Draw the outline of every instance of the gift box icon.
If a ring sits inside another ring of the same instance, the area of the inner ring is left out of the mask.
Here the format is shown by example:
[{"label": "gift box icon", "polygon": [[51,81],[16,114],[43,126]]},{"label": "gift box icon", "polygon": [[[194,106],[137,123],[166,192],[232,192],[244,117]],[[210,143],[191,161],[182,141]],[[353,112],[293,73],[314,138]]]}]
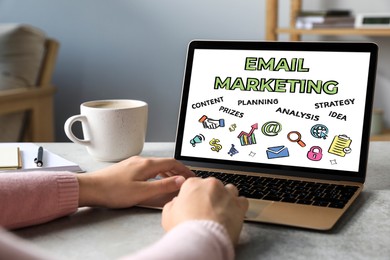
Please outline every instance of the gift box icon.
[{"label": "gift box icon", "polygon": [[284,145],[280,146],[268,147],[266,151],[268,159],[281,158],[285,157],[289,157],[289,155],[288,148],[285,146]]}]

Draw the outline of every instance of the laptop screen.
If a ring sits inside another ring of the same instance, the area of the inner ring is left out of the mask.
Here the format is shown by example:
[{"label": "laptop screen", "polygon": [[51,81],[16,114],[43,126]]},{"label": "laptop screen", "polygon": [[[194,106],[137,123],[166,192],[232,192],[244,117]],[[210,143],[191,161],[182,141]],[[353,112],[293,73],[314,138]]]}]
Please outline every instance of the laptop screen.
[{"label": "laptop screen", "polygon": [[241,42],[195,41],[189,45],[176,144],[175,157],[181,160],[250,167],[260,170],[282,169],[288,171],[304,171],[340,175],[364,177],[368,152],[368,143],[376,65],[376,45],[371,43],[289,42]]}]

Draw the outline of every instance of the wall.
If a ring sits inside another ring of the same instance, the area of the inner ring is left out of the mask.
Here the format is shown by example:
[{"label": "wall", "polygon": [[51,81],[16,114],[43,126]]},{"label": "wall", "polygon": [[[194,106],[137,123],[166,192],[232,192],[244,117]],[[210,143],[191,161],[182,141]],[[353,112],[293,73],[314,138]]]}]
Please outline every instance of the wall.
[{"label": "wall", "polygon": [[[63,124],[68,117],[79,112],[79,103],[89,100],[115,98],[141,99],[149,103],[150,109],[147,141],[174,141],[187,44],[193,39],[228,39],[263,40],[265,25],[265,0],[216,0],[212,1],[200,0],[196,1],[182,0],[153,1],[147,0],[69,0],[65,1],[53,0],[0,0],[0,22],[19,22],[32,24],[44,30],[48,35],[57,39],[62,43],[53,82],[59,88],[56,97],[56,133],[57,141],[68,141],[63,131]],[[389,56],[390,38],[364,38],[363,40],[378,41],[381,47],[381,55],[378,86],[375,105],[386,110],[390,117],[390,103],[385,100],[390,94]],[[304,1],[304,7],[308,9],[320,9],[330,7],[351,8],[359,12],[390,11],[390,4],[388,0],[377,0],[375,6],[364,0],[324,1]],[[289,0],[280,0],[281,13],[288,14]],[[281,15],[281,24],[287,24],[287,15]],[[390,119],[386,119],[386,123],[390,124]]]}]

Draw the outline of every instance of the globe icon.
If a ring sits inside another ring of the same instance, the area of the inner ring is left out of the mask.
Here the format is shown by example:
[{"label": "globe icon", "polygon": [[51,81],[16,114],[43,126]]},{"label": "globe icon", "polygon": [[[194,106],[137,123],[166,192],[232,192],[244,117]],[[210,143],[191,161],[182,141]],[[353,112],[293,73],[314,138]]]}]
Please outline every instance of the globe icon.
[{"label": "globe icon", "polygon": [[328,133],[328,129],[325,125],[321,124],[317,124],[313,126],[310,131],[312,136],[316,138],[321,139],[321,138],[326,139]]}]

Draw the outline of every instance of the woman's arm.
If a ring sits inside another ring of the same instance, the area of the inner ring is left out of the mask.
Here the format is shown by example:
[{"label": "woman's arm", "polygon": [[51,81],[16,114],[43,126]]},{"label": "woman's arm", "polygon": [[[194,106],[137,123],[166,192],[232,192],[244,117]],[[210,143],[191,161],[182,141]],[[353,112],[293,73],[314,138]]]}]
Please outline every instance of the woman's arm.
[{"label": "woman's arm", "polygon": [[[0,203],[0,224],[10,228],[20,227],[44,222],[74,212],[78,206],[101,206],[114,208],[129,207],[157,196],[180,190],[177,197],[164,206],[162,224],[167,233],[163,238],[151,246],[127,258],[136,259],[234,259],[233,245],[237,242],[242,226],[245,213],[248,207],[248,202],[244,197],[239,197],[237,189],[232,185],[223,186],[221,182],[213,178],[204,179],[196,178],[184,179],[193,176],[192,172],[183,165],[172,159],[164,159],[133,157],[94,173],[76,175],[71,173],[63,172],[35,172],[0,174],[0,195],[2,199]],[[11,248],[0,240],[0,247],[5,250],[0,252],[0,256],[9,249],[16,256],[20,253],[29,254],[27,250]],[[160,180],[145,181],[158,175],[166,177]]]},{"label": "woman's arm", "polygon": [[[0,174],[0,225],[9,229],[23,227],[46,222],[75,212],[79,206],[92,206],[112,208],[124,208],[133,206],[146,200],[174,192],[179,190],[186,178],[194,176],[193,172],[176,160],[168,158],[144,158],[135,156],[95,172],[80,174],[75,174],[67,172],[51,172],[45,171],[33,172],[9,172]],[[146,180],[159,176],[164,178],[150,182]]]},{"label": "woman's arm", "polygon": [[202,259],[225,260],[230,260],[234,259],[234,249],[233,244],[225,228],[220,224],[214,221],[206,220],[188,220],[176,226],[155,243],[131,255],[126,256],[121,260],[154,259],[178,259],[195,260]]},{"label": "woman's arm", "polygon": [[46,222],[62,216],[68,215],[76,211],[78,207],[79,193],[79,188],[77,179],[74,174],[67,172],[48,172],[40,171],[38,172],[9,172],[0,174],[0,226],[10,229],[23,227]]},{"label": "woman's arm", "polygon": [[229,184],[225,186],[219,181],[213,178],[202,179],[198,178],[189,178],[182,186],[178,195],[170,202],[166,204],[163,210],[162,224],[167,233],[164,237],[151,246],[124,259],[197,259],[229,260],[234,259],[234,246],[238,241],[242,227],[245,214],[248,208],[248,200],[243,197],[239,197],[237,188]]}]

